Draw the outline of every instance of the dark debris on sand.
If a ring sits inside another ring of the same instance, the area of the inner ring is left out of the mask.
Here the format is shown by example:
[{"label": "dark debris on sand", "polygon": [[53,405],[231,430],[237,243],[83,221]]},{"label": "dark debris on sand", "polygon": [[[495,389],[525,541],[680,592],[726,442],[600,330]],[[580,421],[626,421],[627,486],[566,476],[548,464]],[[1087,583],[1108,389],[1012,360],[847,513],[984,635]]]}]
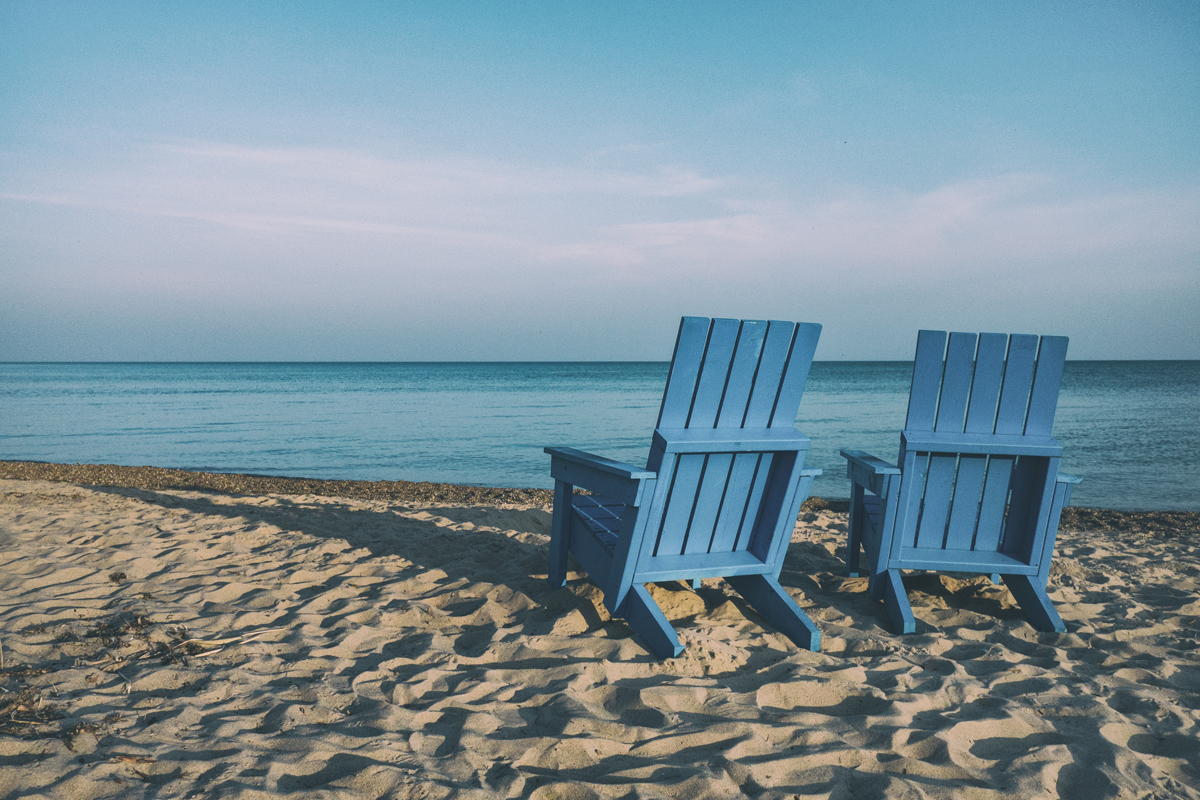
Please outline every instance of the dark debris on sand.
[{"label": "dark debris on sand", "polygon": [[210,491],[235,495],[262,495],[266,494],[313,495],[399,502],[430,502],[456,504],[550,504],[554,495],[550,490],[493,488],[424,482],[323,480],[241,474],[198,472],[152,467],[130,467],[111,465],[65,464],[19,461],[0,461],[0,479],[59,481],[79,485],[131,488],[154,491],[166,489]]}]

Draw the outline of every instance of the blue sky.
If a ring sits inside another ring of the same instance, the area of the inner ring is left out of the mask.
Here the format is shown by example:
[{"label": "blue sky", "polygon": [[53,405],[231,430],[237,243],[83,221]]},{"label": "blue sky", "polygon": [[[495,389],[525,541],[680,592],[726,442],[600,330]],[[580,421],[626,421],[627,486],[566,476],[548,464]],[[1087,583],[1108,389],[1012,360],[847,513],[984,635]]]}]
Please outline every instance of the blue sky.
[{"label": "blue sky", "polygon": [[667,360],[680,314],[817,321],[825,325],[818,359],[906,359],[920,328],[1068,334],[1073,358],[1200,358],[1200,6],[1194,3],[434,3],[140,4],[7,2],[0,9],[0,360]]}]

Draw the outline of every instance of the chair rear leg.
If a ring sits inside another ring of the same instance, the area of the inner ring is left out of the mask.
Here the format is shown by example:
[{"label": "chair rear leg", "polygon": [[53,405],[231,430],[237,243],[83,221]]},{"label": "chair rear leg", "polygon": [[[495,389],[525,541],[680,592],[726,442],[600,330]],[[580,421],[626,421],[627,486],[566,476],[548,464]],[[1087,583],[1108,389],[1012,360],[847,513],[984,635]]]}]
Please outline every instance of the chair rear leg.
[{"label": "chair rear leg", "polygon": [[778,629],[799,647],[815,652],[820,650],[821,634],[817,627],[773,577],[760,575],[731,576],[726,579],[764,619]]},{"label": "chair rear leg", "polygon": [[849,524],[846,557],[846,576],[851,577],[858,577],[860,573],[859,564],[862,535],[866,514],[863,506],[864,488],[857,484],[853,484],[850,506]]},{"label": "chair rear leg", "polygon": [[1065,625],[1050,600],[1038,576],[1018,575],[1001,575],[1003,580],[1015,598],[1031,625],[1040,631],[1066,633]]},{"label": "chair rear leg", "polygon": [[634,583],[627,596],[621,613],[630,626],[657,657],[661,659],[676,657],[682,653],[683,649],[673,628],[643,584]]},{"label": "chair rear leg", "polygon": [[553,588],[561,588],[565,583],[568,564],[569,540],[571,521],[571,506],[573,486],[561,481],[556,481],[549,552],[548,581]]},{"label": "chair rear leg", "polygon": [[909,634],[915,632],[915,618],[912,612],[903,584],[900,569],[889,569],[882,578],[884,601],[891,622],[895,631],[900,634]]}]

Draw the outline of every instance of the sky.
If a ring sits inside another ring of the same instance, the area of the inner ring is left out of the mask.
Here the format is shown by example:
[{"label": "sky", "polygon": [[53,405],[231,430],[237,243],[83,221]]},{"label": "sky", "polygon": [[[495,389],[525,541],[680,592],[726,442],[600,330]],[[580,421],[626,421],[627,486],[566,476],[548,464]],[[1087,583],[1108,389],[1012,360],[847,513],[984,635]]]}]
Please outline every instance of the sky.
[{"label": "sky", "polygon": [[285,361],[669,360],[680,315],[807,321],[823,324],[818,360],[911,359],[919,328],[1068,335],[1076,359],[1200,359],[1200,3],[899,2],[51,3],[0,0],[0,360]]}]

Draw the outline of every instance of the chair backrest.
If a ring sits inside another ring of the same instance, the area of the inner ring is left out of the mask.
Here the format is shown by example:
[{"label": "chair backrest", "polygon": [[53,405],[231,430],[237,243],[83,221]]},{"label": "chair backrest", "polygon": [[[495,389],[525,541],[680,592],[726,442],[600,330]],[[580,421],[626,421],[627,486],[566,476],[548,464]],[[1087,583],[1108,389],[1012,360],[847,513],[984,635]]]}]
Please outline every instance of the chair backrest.
[{"label": "chair backrest", "polygon": [[[819,324],[790,322],[684,317],[681,323],[657,424],[658,429],[707,428],[792,428],[795,420],[821,329]],[[779,459],[769,453],[682,454],[671,461],[669,475],[659,474],[663,507],[656,510],[656,530],[651,531],[654,556],[746,551],[762,556],[769,544],[755,535],[762,517],[770,514],[780,483],[789,479],[795,456]],[[656,446],[651,450],[647,468],[658,472],[663,466],[664,451]]]},{"label": "chair backrest", "polygon": [[[924,330],[919,333],[905,431],[901,441],[900,464],[906,468],[901,502],[909,502],[907,519],[916,520],[914,540],[903,542],[909,547],[1000,552],[1015,556],[1029,556],[1037,517],[1057,474],[1059,447],[1051,435],[1069,339],[1059,336],[951,333]],[[914,456],[912,473],[907,470],[907,456]]]},{"label": "chair backrest", "polygon": [[735,428],[792,427],[794,423],[821,329],[821,325],[810,323],[684,317],[681,322],[671,366],[656,428]]}]

